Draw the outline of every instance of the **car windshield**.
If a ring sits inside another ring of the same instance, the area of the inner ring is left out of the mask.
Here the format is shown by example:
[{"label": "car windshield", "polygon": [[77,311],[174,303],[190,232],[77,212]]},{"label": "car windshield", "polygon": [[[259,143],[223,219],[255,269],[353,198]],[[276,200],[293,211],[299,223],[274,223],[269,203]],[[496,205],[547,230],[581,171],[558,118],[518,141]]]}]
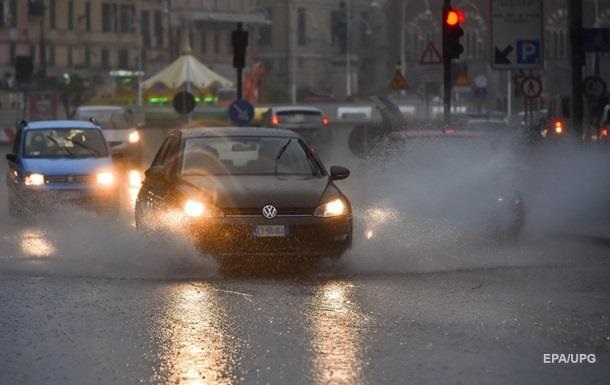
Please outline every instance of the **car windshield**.
[{"label": "car windshield", "polygon": [[322,115],[319,111],[296,110],[292,110],[290,111],[279,111],[277,114],[280,123],[294,124],[315,123],[320,123],[322,120]]},{"label": "car windshield", "polygon": [[185,141],[182,169],[182,175],[284,175],[317,176],[323,175],[322,170],[317,162],[299,139],[283,137],[208,137],[204,138],[192,138]]},{"label": "car windshield", "polygon": [[103,129],[119,130],[132,129],[135,125],[133,118],[130,114],[122,110],[85,110],[79,110],[79,118],[85,120],[92,118],[95,118]]},{"label": "car windshield", "polygon": [[24,157],[29,158],[96,158],[108,156],[108,151],[102,134],[98,130],[92,129],[64,128],[51,128],[53,129],[33,130],[26,132],[24,143]]}]

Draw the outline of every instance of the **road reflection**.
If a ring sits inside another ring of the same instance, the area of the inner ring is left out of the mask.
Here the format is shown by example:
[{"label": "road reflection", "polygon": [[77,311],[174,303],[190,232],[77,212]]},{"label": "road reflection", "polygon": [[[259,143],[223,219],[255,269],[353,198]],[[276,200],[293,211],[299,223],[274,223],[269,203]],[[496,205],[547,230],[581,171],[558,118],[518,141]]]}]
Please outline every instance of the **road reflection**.
[{"label": "road reflection", "polygon": [[44,232],[38,229],[24,229],[18,236],[21,250],[24,255],[30,257],[39,257],[37,258],[49,257],[55,253],[56,249],[52,242],[49,240]]},{"label": "road reflection", "polygon": [[208,284],[193,285],[184,283],[174,288],[171,295],[171,305],[167,310],[164,322],[160,329],[162,347],[162,364],[156,375],[156,381],[174,384],[193,385],[217,384],[226,385],[234,383],[231,373],[234,364],[231,352],[237,350],[231,345],[232,340],[225,335],[228,322],[226,318],[226,314],[215,290]]},{"label": "road reflection", "polygon": [[323,284],[318,288],[310,306],[312,310],[308,313],[313,331],[312,350],[314,355],[312,373],[316,383],[325,384],[352,384],[365,382],[362,364],[362,346],[361,335],[367,321],[366,317],[362,314],[357,303],[353,298],[353,285],[343,281],[332,281]]}]

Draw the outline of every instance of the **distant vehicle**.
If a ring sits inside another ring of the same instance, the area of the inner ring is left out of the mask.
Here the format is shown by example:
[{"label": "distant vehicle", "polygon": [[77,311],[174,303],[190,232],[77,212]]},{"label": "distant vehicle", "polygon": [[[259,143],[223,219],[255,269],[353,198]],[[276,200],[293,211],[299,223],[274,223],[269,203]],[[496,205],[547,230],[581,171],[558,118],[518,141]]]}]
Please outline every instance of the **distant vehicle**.
[{"label": "distant vehicle", "polygon": [[326,137],[324,130],[326,129],[330,122],[328,117],[324,116],[323,112],[319,109],[314,107],[313,106],[277,106],[271,107],[263,114],[262,125],[267,127],[282,128],[291,130],[297,133],[303,137],[307,143],[311,143],[316,140],[316,136],[321,136]]},{"label": "distant vehicle", "polygon": [[80,106],[77,110],[75,118],[81,120],[89,120],[93,118],[101,127],[105,137],[111,149],[112,155],[134,165],[139,165],[142,160],[142,138],[138,125],[135,121],[132,113],[128,110],[119,106]]},{"label": "distant vehicle", "polygon": [[604,108],[602,116],[600,120],[600,125],[598,135],[598,139],[607,142],[610,140],[610,104],[607,104]]},{"label": "distant vehicle", "polygon": [[28,123],[24,121],[17,132],[11,153],[6,155],[9,165],[6,181],[8,188],[8,208],[11,215],[17,217],[27,214],[35,214],[37,211],[52,207],[57,204],[75,204],[115,214],[119,208],[118,186],[109,149],[99,126],[89,122],[77,121],[39,121]]},{"label": "distant vehicle", "polygon": [[319,159],[309,148],[298,134],[285,129],[223,127],[175,130],[165,139],[151,166],[145,173],[146,177],[136,202],[135,215],[137,228],[141,230],[174,230],[191,235],[202,250],[220,258],[224,262],[249,256],[287,256],[338,257],[352,245],[352,214],[350,200],[335,186],[335,181],[347,178],[350,172],[343,167],[333,166],[328,173]]},{"label": "distant vehicle", "polygon": [[[476,154],[483,150],[493,153],[494,142],[498,140],[498,130],[509,132],[508,127],[504,121],[480,119],[469,119],[462,128],[410,129],[403,115],[395,104],[386,97],[371,97],[382,117],[382,123],[377,125],[372,124],[355,129],[350,138],[350,147],[355,154],[360,156],[401,155],[412,153],[427,153],[439,155],[447,154],[448,163],[451,163],[450,157],[456,154],[461,156],[461,164],[468,164],[468,154]],[[439,211],[443,217],[438,219],[454,221],[457,216],[461,219],[470,217],[468,212],[453,216],[451,212],[470,209],[478,213],[473,218],[485,220],[484,226],[493,236],[503,239],[518,239],[525,224],[525,207],[520,192],[516,191],[503,179],[503,175],[496,175],[493,179],[476,186],[469,185],[465,191],[454,191],[448,201],[438,202],[439,206],[448,205],[442,210],[434,210],[436,216]],[[438,184],[444,184],[441,179]]]}]

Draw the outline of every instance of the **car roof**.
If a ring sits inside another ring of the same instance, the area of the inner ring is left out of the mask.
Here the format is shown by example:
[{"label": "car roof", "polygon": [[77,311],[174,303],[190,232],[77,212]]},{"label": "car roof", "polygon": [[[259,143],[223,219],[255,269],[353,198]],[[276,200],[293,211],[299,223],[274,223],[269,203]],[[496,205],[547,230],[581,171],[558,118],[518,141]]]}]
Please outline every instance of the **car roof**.
[{"label": "car roof", "polygon": [[184,138],[224,136],[231,137],[245,136],[266,137],[274,137],[301,138],[298,134],[290,130],[278,128],[254,127],[203,127],[199,128],[183,128],[178,130]]},{"label": "car roof", "polygon": [[100,127],[88,121],[76,120],[51,120],[47,121],[41,121],[27,122],[27,125],[24,126],[24,129],[39,129],[62,128],[71,128],[94,129],[100,129]]},{"label": "car roof", "polygon": [[76,109],[79,111],[84,111],[82,110],[93,111],[122,111],[126,110],[124,108],[120,106],[106,105],[89,105],[85,106],[81,106]]},{"label": "car roof", "polygon": [[292,105],[288,106],[273,106],[269,108],[278,113],[279,112],[298,111],[317,112],[322,113],[322,111],[318,108],[310,106]]}]

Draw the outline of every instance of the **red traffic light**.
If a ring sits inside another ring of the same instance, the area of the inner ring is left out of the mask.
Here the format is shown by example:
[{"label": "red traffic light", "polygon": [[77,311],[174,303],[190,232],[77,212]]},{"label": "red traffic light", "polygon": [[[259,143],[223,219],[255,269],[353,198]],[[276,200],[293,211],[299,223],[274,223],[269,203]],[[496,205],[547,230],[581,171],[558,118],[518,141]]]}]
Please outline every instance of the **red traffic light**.
[{"label": "red traffic light", "polygon": [[448,11],[447,16],[445,21],[448,26],[456,26],[463,22],[465,19],[464,13],[460,10],[454,9],[452,10]]}]

